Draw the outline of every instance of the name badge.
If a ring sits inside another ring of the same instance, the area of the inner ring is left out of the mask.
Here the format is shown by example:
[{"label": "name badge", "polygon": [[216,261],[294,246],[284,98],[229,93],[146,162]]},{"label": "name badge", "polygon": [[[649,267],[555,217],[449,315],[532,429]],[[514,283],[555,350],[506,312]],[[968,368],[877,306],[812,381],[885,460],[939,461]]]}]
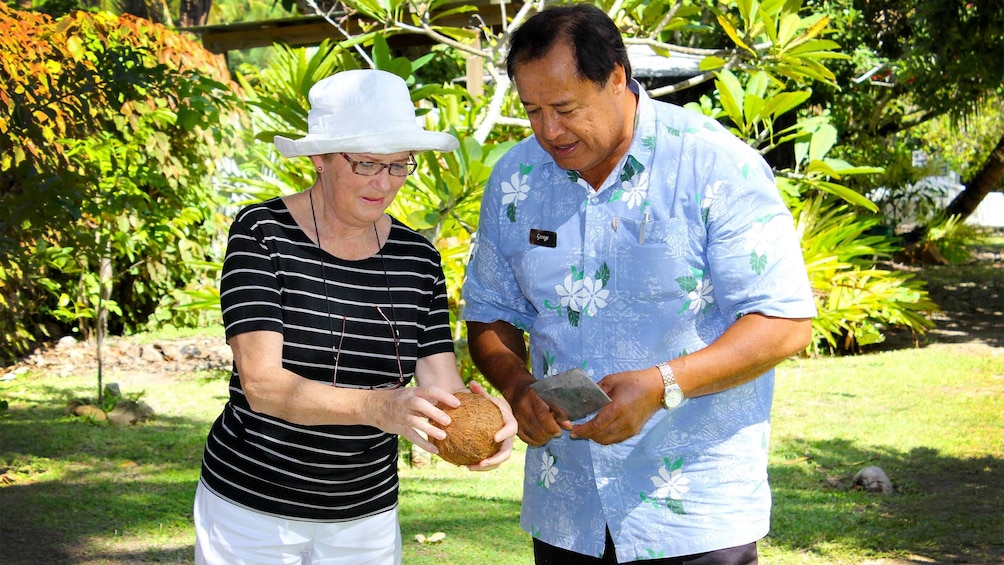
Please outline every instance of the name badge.
[{"label": "name badge", "polygon": [[532,245],[537,245],[551,248],[555,248],[557,243],[557,236],[556,232],[537,229],[531,229],[529,233],[529,243]]}]

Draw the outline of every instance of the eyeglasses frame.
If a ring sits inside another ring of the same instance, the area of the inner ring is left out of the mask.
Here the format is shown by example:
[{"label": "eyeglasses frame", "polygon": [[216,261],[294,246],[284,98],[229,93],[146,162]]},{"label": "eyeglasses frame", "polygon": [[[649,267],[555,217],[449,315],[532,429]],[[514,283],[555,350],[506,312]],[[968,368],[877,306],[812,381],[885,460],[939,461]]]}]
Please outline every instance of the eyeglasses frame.
[{"label": "eyeglasses frame", "polygon": [[[399,373],[398,382],[388,387],[383,387],[389,389],[396,389],[404,386],[405,381],[398,337],[398,331],[390,320],[379,306],[375,306],[376,310],[384,322],[388,324],[394,347],[397,366]],[[332,377],[332,386],[336,386],[340,357],[346,329],[347,319],[345,315],[341,315],[341,330],[336,351],[334,357],[334,369]]]},{"label": "eyeglasses frame", "polygon": [[[381,163],[372,161],[358,160],[354,160],[345,153],[339,153],[345,160],[349,162],[352,172],[357,175],[369,177],[378,175],[386,169],[389,175],[400,178],[406,177],[413,173],[417,168],[417,163],[413,154],[409,154],[407,164],[406,162],[407,171],[404,175],[394,173],[392,167],[403,164],[399,162],[391,163]],[[357,166],[367,164],[370,166],[380,166],[376,171],[368,174],[359,171]]]}]

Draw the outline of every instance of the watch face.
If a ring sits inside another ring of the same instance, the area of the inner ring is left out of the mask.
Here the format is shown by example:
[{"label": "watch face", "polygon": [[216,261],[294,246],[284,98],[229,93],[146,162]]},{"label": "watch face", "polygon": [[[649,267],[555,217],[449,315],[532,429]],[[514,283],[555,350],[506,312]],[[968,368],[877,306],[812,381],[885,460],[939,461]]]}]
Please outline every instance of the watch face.
[{"label": "watch face", "polygon": [[673,386],[665,392],[664,399],[664,403],[667,408],[670,409],[678,407],[684,401],[684,395],[682,389],[678,386]]}]

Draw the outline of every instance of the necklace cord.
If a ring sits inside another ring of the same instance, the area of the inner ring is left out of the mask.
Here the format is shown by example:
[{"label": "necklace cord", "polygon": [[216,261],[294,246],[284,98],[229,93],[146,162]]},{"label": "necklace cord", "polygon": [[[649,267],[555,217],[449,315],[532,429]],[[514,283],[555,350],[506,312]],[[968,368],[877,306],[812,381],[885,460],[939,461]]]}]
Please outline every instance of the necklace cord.
[{"label": "necklace cord", "polygon": [[[308,193],[317,248],[320,252],[321,272],[329,330],[332,340],[332,352],[334,359],[334,370],[332,378],[332,386],[336,386],[340,355],[345,335],[346,323],[346,315],[341,315],[342,323],[336,350],[334,328],[332,324],[332,315],[326,275],[326,264],[323,257],[323,252],[313,198],[313,189],[311,188]],[[390,304],[392,322],[378,305],[374,306],[378,313],[390,327],[397,365],[399,372],[398,382],[390,388],[398,388],[404,386],[403,368],[400,355],[395,303],[390,286],[389,275],[382,252],[382,245],[377,228],[374,222],[373,228],[377,246],[377,255],[380,260]]]},{"label": "necklace cord", "polygon": [[397,384],[394,388],[404,386],[403,368],[401,362],[399,346],[399,333],[393,297],[390,284],[389,276],[382,250],[382,246],[376,224],[374,223],[373,228],[378,248],[377,254],[380,259],[381,265],[384,275],[390,306],[393,323],[386,316],[378,305],[376,308],[378,312],[391,327],[391,333],[395,349],[395,353],[399,371],[399,379]]},{"label": "necklace cord", "polygon": [[309,189],[308,193],[310,204],[312,219],[314,226],[316,244],[320,253],[319,258],[321,265],[322,282],[326,306],[329,329],[329,333],[332,339],[331,345],[334,362],[334,369],[332,377],[332,386],[336,386],[341,347],[344,339],[346,322],[346,318],[342,314],[342,325],[338,342],[337,349],[335,345],[334,330],[332,323],[332,315],[327,283],[326,276],[326,265],[323,256],[323,250],[321,243],[314,205],[313,194],[313,189]]}]

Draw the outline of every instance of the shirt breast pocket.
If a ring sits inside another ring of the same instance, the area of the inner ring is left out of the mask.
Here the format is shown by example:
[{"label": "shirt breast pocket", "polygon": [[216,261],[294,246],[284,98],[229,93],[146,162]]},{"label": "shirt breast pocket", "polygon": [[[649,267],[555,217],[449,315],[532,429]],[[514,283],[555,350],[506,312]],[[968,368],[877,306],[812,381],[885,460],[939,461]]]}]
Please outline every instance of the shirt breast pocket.
[{"label": "shirt breast pocket", "polygon": [[620,219],[618,229],[614,231],[612,255],[614,259],[612,281],[619,298],[627,300],[640,300],[645,302],[676,300],[685,296],[685,292],[675,279],[690,273],[688,259],[692,254],[687,221],[681,217],[643,222],[639,220]]}]

